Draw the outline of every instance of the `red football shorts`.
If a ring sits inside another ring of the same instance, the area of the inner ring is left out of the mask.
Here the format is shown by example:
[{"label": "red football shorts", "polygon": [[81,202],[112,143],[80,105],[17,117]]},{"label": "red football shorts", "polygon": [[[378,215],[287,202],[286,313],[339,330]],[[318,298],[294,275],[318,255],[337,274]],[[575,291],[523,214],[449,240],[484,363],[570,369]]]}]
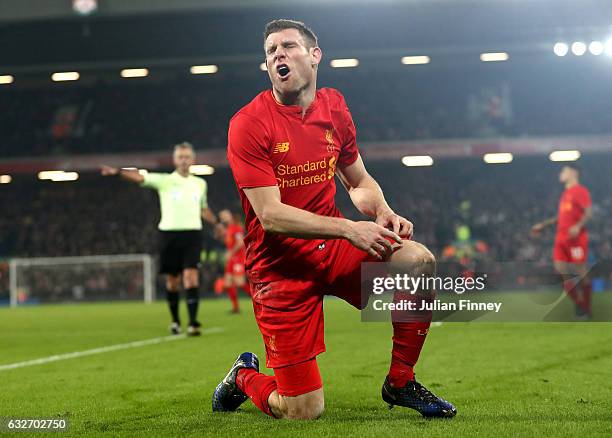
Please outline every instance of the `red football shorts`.
[{"label": "red football shorts", "polygon": [[553,260],[563,262],[581,264],[586,263],[588,256],[588,235],[585,233],[581,233],[576,239],[569,239],[559,236],[556,237],[553,251]]},{"label": "red football shorts", "polygon": [[276,281],[261,282],[250,276],[253,304],[256,321],[262,334],[266,350],[266,364],[268,368],[280,368],[306,361],[325,351],[324,336],[323,301],[324,295],[333,295],[343,299],[355,307],[362,308],[367,304],[367,294],[362,300],[361,283],[361,262],[375,261],[375,258],[356,248],[344,239],[327,240],[321,249],[320,268],[308,279],[288,278]]},{"label": "red football shorts", "polygon": [[240,252],[235,254],[227,260],[225,267],[225,273],[235,275],[241,275],[245,273],[245,256],[244,252]]},{"label": "red football shorts", "polygon": [[274,369],[277,386],[277,390],[279,394],[284,396],[293,397],[311,392],[318,389],[322,388],[322,382],[316,358],[313,358],[304,362]]}]

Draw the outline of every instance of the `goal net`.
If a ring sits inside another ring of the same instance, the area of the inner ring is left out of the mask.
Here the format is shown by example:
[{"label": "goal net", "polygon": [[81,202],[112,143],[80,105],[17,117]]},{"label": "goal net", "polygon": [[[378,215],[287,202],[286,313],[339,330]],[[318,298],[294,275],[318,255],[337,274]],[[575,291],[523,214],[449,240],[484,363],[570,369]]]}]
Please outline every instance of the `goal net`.
[{"label": "goal net", "polygon": [[14,258],[9,261],[9,279],[10,303],[12,307],[24,304],[126,300],[143,300],[150,303],[154,298],[154,274],[152,257],[147,254],[131,254],[129,255],[109,255],[74,257],[26,258]]}]

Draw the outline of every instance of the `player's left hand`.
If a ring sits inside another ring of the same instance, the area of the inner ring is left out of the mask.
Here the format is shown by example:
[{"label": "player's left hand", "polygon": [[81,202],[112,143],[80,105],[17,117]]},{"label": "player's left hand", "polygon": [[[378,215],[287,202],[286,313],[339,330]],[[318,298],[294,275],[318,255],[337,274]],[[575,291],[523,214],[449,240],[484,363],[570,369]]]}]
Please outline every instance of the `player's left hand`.
[{"label": "player's left hand", "polygon": [[530,232],[531,236],[535,238],[539,237],[541,233],[544,228],[544,226],[542,223],[538,223],[534,225],[533,225]]},{"label": "player's left hand", "polygon": [[383,212],[378,214],[375,221],[377,224],[389,229],[404,239],[411,239],[413,234],[413,224],[405,218],[398,215],[391,210],[387,210]]},{"label": "player's left hand", "polygon": [[570,238],[575,238],[579,235],[581,228],[578,224],[571,226],[568,231],[568,234]]}]

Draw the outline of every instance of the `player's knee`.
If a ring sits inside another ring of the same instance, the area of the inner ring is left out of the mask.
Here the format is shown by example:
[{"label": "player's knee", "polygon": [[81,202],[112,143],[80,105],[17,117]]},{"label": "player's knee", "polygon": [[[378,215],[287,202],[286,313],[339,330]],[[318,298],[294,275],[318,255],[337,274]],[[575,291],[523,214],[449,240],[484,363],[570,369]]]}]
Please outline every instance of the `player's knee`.
[{"label": "player's knee", "polygon": [[185,270],[183,273],[183,285],[185,289],[189,289],[191,288],[198,287],[199,286],[198,271],[189,269],[190,270]]},{"label": "player's knee", "polygon": [[431,276],[435,275],[436,267],[436,260],[433,254],[423,245],[417,242],[411,241],[405,241],[403,247],[394,254],[392,261],[397,269],[401,270],[405,273],[409,273],[414,276],[421,276],[419,275]]},{"label": "player's knee", "polygon": [[282,418],[300,420],[312,420],[317,419],[324,413],[324,400],[322,396],[320,397],[310,397],[298,403],[288,405],[286,411],[282,413],[284,414]]},{"label": "player's knee", "polygon": [[166,279],[166,289],[170,292],[178,292],[180,288],[180,276],[178,276],[168,275]]},{"label": "player's knee", "polygon": [[323,414],[324,408],[322,407],[314,407],[310,408],[306,408],[300,409],[291,413],[286,417],[287,419],[302,420],[315,420],[319,418]]}]

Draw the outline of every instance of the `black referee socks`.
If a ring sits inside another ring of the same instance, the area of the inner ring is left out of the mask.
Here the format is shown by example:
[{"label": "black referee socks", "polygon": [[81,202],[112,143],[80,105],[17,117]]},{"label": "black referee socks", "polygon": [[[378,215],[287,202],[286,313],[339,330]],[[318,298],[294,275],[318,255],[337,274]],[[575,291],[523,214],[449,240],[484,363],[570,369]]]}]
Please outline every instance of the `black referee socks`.
[{"label": "black referee socks", "polygon": [[[193,288],[186,289],[186,299],[189,317],[190,325],[197,325],[197,316],[199,301],[199,288],[195,287]],[[166,289],[166,296],[173,322],[180,324],[179,315],[179,291],[174,292]]]},{"label": "black referee socks", "polygon": [[197,287],[186,289],[186,299],[190,321],[190,325],[197,325],[197,317],[199,301],[199,288]]},{"label": "black referee socks", "polygon": [[179,317],[179,291],[172,291],[166,290],[166,296],[172,319],[174,323],[180,324]]}]

